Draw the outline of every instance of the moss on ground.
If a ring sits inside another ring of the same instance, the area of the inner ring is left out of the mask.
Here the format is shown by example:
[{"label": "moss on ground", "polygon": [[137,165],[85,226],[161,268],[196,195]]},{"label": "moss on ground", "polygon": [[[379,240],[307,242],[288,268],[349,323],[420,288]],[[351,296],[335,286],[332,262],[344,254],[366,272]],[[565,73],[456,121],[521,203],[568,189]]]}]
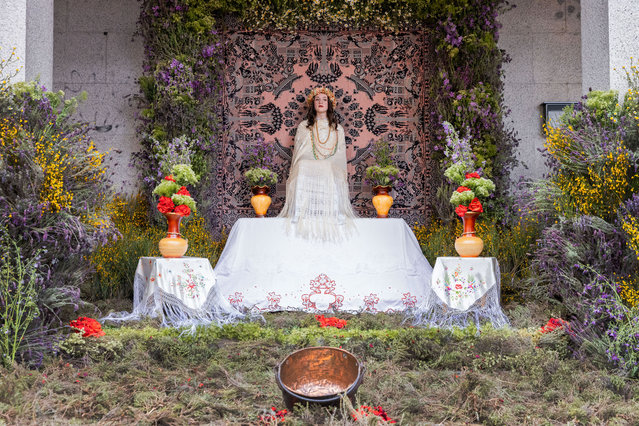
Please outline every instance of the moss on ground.
[{"label": "moss on ground", "polygon": [[[522,423],[590,423],[639,424],[639,383],[570,356],[568,340],[561,330],[541,336],[536,327],[495,330],[485,326],[479,334],[474,327],[455,331],[415,328],[402,324],[403,318],[397,315],[343,315],[349,322],[345,329],[319,328],[312,315],[299,313],[279,313],[265,315],[266,323],[245,323],[219,328],[200,328],[195,336],[180,334],[179,330],[159,328],[157,322],[150,320],[121,327],[105,327],[106,336],[98,339],[84,339],[72,334],[61,347],[61,355],[48,361],[41,370],[27,370],[17,365],[13,370],[2,370],[0,380],[0,419],[10,424],[57,423],[111,423],[174,424],[191,423],[256,424],[260,415],[270,414],[271,407],[284,408],[281,392],[275,383],[274,368],[287,354],[301,347],[313,345],[340,346],[353,353],[366,364],[366,376],[357,396],[358,404],[383,406],[391,418],[402,424],[449,423],[515,424]],[[339,408],[300,407],[286,417],[288,424],[342,424],[351,422],[348,403]],[[526,322],[531,319],[518,308],[513,308]]]}]

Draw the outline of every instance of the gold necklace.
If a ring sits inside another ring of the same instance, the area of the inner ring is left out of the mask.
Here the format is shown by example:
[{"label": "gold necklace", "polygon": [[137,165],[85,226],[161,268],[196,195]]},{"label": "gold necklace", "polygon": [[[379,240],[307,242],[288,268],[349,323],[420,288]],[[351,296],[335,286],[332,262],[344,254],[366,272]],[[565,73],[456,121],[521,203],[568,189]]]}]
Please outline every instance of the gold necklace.
[{"label": "gold necklace", "polygon": [[[329,158],[335,154],[337,150],[338,141],[336,136],[334,145],[327,149],[327,147],[316,144],[315,132],[311,132],[312,145],[312,149],[313,155],[316,160]],[[324,143],[328,142],[328,138]]]},{"label": "gold necklace", "polygon": [[323,146],[329,141],[331,134],[331,127],[329,123],[328,135],[325,141],[321,141],[321,139],[319,135],[318,126],[318,121],[316,121],[314,127],[315,134],[317,139],[318,143]]}]

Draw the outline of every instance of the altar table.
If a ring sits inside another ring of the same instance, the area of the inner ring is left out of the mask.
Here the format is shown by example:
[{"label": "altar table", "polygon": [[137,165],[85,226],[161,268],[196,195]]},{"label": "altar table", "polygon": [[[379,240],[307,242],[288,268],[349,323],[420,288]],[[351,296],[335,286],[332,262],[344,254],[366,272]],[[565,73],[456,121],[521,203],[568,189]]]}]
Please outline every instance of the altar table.
[{"label": "altar table", "polygon": [[234,224],[223,252],[215,268],[217,293],[240,311],[258,312],[293,310],[312,312],[393,312],[411,310],[424,302],[430,285],[432,268],[424,256],[411,228],[401,219],[355,219],[355,230],[351,237],[338,242],[324,242],[296,237],[283,218],[241,218]]},{"label": "altar table", "polygon": [[492,257],[463,258],[459,257],[439,257],[436,261],[432,276],[432,281],[425,303],[416,310],[416,325],[422,325],[449,328],[454,326],[465,327],[470,319],[479,327],[481,321],[489,321],[496,328],[506,326],[510,323],[502,310],[500,304],[500,274],[498,260]]}]

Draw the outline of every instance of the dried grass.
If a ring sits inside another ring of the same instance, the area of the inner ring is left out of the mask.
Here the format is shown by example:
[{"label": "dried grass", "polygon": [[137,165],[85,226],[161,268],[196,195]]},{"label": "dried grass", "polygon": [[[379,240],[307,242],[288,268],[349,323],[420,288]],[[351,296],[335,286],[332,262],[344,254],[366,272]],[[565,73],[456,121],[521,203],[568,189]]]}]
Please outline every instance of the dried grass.
[{"label": "dried grass", "polygon": [[[12,370],[2,370],[0,380],[0,420],[10,424],[131,424],[257,424],[260,415],[270,414],[270,407],[284,408],[281,392],[275,383],[274,366],[298,346],[286,341],[287,336],[318,333],[311,314],[268,314],[264,329],[282,332],[281,337],[254,337],[254,329],[247,327],[233,329],[234,337],[214,338],[204,330],[194,338],[178,337],[178,333],[144,324],[133,327],[106,328],[107,336],[87,342],[99,349],[109,345],[124,348],[106,360],[95,350],[79,350],[48,361],[42,370],[28,370],[18,365]],[[366,374],[355,405],[383,406],[391,418],[402,424],[541,424],[588,423],[639,424],[639,384],[571,358],[561,345],[561,335],[542,343],[534,329],[493,330],[486,327],[479,336],[469,332],[439,332],[406,328],[397,316],[349,316],[348,328],[385,331],[374,340],[367,333],[342,340],[341,345],[366,363]],[[286,417],[287,424],[375,424],[375,419],[352,420],[350,402],[346,401],[339,407],[299,407]]]}]

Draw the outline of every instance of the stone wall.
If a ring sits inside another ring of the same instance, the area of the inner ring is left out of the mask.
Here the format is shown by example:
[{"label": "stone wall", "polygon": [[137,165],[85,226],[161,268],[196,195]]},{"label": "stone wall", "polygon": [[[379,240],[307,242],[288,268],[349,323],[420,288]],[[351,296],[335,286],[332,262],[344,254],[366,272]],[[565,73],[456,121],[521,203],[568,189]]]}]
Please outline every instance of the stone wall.
[{"label": "stone wall", "polygon": [[133,192],[138,181],[135,171],[128,164],[131,154],[139,149],[139,142],[136,133],[136,114],[138,110],[134,97],[139,92],[136,79],[142,73],[143,47],[141,37],[134,37],[139,10],[139,2],[132,0],[54,0],[54,43],[53,90],[62,90],[69,96],[75,96],[85,90],[89,97],[79,108],[78,119],[92,123],[91,136],[100,150],[109,150],[115,157],[109,160],[109,171],[117,188],[121,187],[127,192]]},{"label": "stone wall", "polygon": [[542,176],[545,171],[542,155],[537,150],[543,147],[544,138],[542,126],[542,102],[578,102],[582,94],[581,41],[580,4],[579,0],[518,0],[515,8],[502,14],[500,21],[503,26],[500,32],[499,46],[511,56],[512,61],[504,66],[505,93],[505,105],[513,111],[507,119],[507,125],[516,130],[521,141],[519,149],[519,160],[529,168],[519,167],[513,177],[522,176],[537,178]]}]

